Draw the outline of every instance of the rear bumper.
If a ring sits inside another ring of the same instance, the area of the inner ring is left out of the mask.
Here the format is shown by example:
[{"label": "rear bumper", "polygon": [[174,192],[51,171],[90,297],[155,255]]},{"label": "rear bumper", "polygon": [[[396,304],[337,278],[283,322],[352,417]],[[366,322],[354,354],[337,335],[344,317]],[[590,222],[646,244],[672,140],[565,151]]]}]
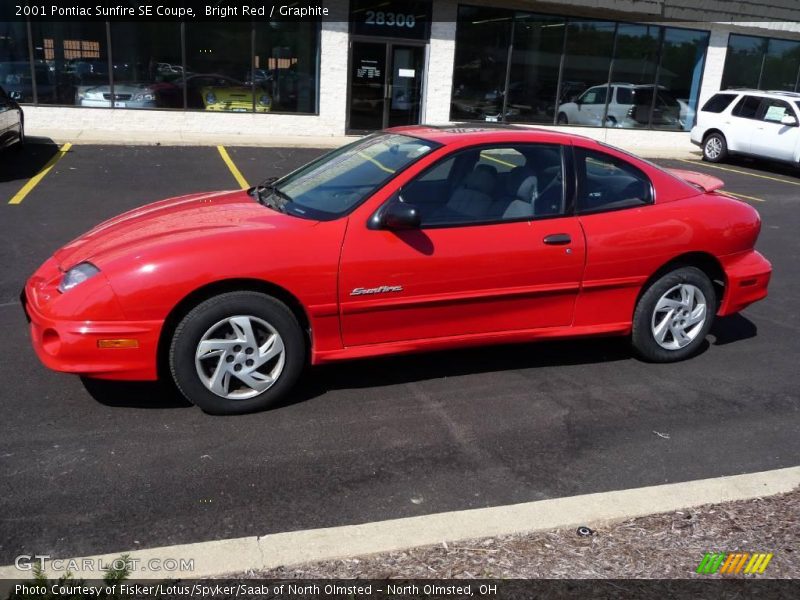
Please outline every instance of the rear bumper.
[{"label": "rear bumper", "polygon": [[[46,307],[36,303],[36,295],[30,281],[21,295],[22,305],[28,320],[33,347],[38,357],[45,366],[53,370],[105,379],[136,380],[157,380],[156,357],[159,337],[162,325],[161,321],[73,321],[54,318],[46,313]],[[121,339],[136,339],[137,348],[98,348],[98,340]]]},{"label": "rear bumper", "polygon": [[758,252],[754,250],[749,252],[738,254],[723,258],[721,262],[726,274],[726,290],[718,312],[721,317],[739,312],[751,304],[766,297],[768,292],[768,285],[771,277],[772,267],[770,262]]}]

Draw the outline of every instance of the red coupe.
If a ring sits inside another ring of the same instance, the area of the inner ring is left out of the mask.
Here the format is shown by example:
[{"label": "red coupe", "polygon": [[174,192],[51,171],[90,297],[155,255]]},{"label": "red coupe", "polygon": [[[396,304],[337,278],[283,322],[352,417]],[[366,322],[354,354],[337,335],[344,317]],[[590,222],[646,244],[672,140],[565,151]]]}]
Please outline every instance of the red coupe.
[{"label": "red coupe", "polygon": [[719,191],[722,181],[698,173],[665,170],[624,152],[583,137],[533,129],[482,129],[415,126],[386,130],[342,147],[283,177],[244,191],[195,194],[154,203],[108,220],[56,252],[29,280],[22,295],[35,349],[43,363],[53,369],[96,378],[146,380],[171,377],[188,400],[211,413],[239,413],[266,408],[288,394],[308,364],[389,354],[552,338],[604,335],[630,336],[634,348],[646,361],[679,361],[698,350],[717,315],[729,315],[766,296],[772,265],[754,249],[761,222],[755,209]]}]

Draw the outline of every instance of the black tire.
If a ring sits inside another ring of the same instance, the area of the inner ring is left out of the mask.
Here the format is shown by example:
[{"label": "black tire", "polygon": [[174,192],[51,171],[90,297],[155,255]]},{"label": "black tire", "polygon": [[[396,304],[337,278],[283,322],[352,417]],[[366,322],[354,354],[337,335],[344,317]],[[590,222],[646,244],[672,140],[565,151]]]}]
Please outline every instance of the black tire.
[{"label": "black tire", "polygon": [[[662,363],[680,361],[693,355],[702,345],[713,323],[717,307],[716,293],[710,278],[702,271],[695,267],[680,267],[664,275],[650,285],[641,296],[636,306],[634,314],[631,339],[633,347],[642,358],[648,361]],[[692,341],[687,345],[678,349],[666,349],[657,342],[652,328],[656,306],[662,296],[679,284],[691,284],[701,291],[706,301],[706,317],[702,327]]]},{"label": "black tire", "polygon": [[718,163],[725,161],[727,159],[728,155],[727,143],[725,137],[720,133],[712,133],[704,138],[702,150],[703,150],[703,159],[709,162]]},{"label": "black tire", "polygon": [[569,121],[567,115],[564,113],[559,113],[557,119],[557,124],[562,125],[568,125]]},{"label": "black tire", "polygon": [[[299,378],[306,361],[306,344],[305,337],[296,317],[286,305],[272,297],[256,292],[243,291],[225,293],[211,298],[194,307],[177,326],[173,335],[168,358],[170,371],[177,387],[189,401],[211,414],[242,414],[266,409],[278,403],[285,398]],[[253,397],[245,399],[231,399],[215,394],[201,381],[195,362],[195,355],[198,345],[205,333],[221,321],[238,315],[252,316],[269,324],[280,336],[283,342],[285,360],[282,370],[271,387]]]}]

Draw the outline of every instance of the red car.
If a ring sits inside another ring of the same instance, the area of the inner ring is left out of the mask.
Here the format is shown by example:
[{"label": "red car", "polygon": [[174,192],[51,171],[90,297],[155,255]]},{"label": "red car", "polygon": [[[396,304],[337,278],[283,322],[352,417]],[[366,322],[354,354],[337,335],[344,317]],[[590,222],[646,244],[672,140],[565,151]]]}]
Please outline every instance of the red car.
[{"label": "red car", "polygon": [[755,209],[719,191],[722,181],[696,173],[668,170],[584,137],[531,129],[466,129],[417,126],[386,130],[336,150],[285,176],[245,191],[195,194],[154,203],[108,220],[56,252],[28,281],[23,294],[35,351],[51,369],[100,378],[146,380],[171,377],[188,400],[211,413],[239,413],[265,408],[288,394],[306,365],[370,356],[552,338],[605,335],[630,336],[635,349],[645,360],[663,362],[684,359],[699,349],[716,315],[729,315],[766,296],[772,265],[754,249],[761,222]]}]

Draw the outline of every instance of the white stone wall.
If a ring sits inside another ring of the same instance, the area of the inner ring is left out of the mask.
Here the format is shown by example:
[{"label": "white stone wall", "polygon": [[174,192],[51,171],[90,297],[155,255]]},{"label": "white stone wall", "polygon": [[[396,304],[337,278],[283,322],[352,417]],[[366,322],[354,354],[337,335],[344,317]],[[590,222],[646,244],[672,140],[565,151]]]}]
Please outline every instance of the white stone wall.
[{"label": "white stone wall", "polygon": [[454,62],[457,8],[458,0],[435,0],[433,7],[433,13],[424,98],[424,114],[426,123],[433,124],[444,124],[449,122],[450,103]]},{"label": "white stone wall", "polygon": [[722,25],[714,24],[711,29],[700,93],[698,107],[702,107],[705,102],[715,93],[720,90],[724,66],[727,53],[727,47],[729,35],[729,29]]}]

